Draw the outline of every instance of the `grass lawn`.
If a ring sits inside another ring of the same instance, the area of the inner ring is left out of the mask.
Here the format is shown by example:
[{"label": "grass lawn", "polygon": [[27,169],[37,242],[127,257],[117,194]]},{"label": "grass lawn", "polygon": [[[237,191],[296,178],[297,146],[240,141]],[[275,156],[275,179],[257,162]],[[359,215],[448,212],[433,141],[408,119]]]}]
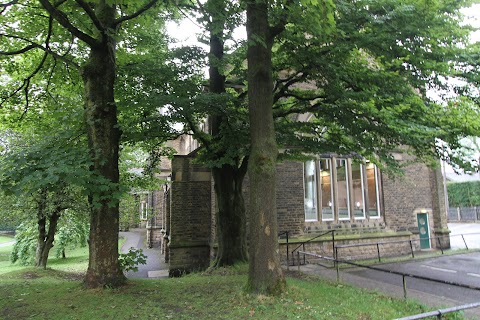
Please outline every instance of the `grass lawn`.
[{"label": "grass lawn", "polygon": [[82,287],[83,273],[87,265],[87,252],[85,247],[67,253],[67,259],[51,259],[48,270],[41,270],[13,265],[0,259],[0,319],[109,319],[299,319],[391,319],[428,311],[424,307],[411,301],[405,301],[387,297],[380,294],[359,289],[346,285],[339,285],[317,278],[290,273],[287,275],[288,291],[279,297],[256,296],[244,293],[243,288],[246,282],[246,265],[235,268],[218,270],[213,274],[207,275],[199,273],[171,279],[141,279],[129,280],[126,286],[118,289],[107,289],[87,290]]},{"label": "grass lawn", "polygon": [[13,241],[15,239],[13,238],[15,237],[11,236],[0,235],[0,243],[4,243]]}]

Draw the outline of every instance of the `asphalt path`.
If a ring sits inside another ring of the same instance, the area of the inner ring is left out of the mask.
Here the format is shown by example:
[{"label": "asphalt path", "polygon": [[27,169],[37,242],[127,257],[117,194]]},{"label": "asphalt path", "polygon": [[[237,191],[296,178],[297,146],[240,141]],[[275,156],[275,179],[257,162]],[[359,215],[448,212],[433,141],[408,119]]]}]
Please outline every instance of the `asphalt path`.
[{"label": "asphalt path", "polygon": [[125,237],[126,240],[121,249],[121,253],[127,253],[130,248],[142,249],[143,253],[146,257],[146,264],[142,264],[138,265],[138,272],[130,271],[126,273],[127,278],[164,278],[168,277],[168,264],[165,263],[161,255],[159,248],[148,248],[145,246],[146,242],[146,228],[139,228],[137,229],[132,229],[127,232],[120,232],[120,236]]},{"label": "asphalt path", "polygon": [[[402,273],[408,275],[412,275],[434,279],[440,281],[452,282],[467,286],[475,287],[477,289],[470,289],[438,282],[419,279],[411,277],[406,277],[407,290],[411,289],[459,301],[459,304],[475,302],[480,302],[480,252],[472,253],[421,260],[413,260],[408,262],[377,265],[378,268]],[[357,268],[348,272],[357,276],[373,280],[398,286],[403,286],[403,281],[402,276],[386,272],[367,269],[359,269]]]},{"label": "asphalt path", "polygon": [[448,226],[451,232],[450,237],[450,242],[452,249],[464,249],[467,247],[470,249],[480,249],[480,223],[449,223]]}]

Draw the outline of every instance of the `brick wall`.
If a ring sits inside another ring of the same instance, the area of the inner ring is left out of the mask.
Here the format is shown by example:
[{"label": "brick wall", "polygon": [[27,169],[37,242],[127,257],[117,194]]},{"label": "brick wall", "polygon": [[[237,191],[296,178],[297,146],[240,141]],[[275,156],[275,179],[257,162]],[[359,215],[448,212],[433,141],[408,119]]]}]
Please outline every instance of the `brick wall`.
[{"label": "brick wall", "polygon": [[303,178],[303,163],[297,162],[285,162],[277,165],[277,181],[276,188],[277,200],[278,232],[289,231],[291,236],[297,236],[303,234],[305,225]]},{"label": "brick wall", "polygon": [[182,273],[206,268],[209,263],[211,220],[211,184],[209,171],[202,167],[192,163],[192,159],[186,156],[175,156],[172,162],[172,178],[170,208],[170,225],[169,229],[171,237],[169,244],[170,275],[177,275]]}]

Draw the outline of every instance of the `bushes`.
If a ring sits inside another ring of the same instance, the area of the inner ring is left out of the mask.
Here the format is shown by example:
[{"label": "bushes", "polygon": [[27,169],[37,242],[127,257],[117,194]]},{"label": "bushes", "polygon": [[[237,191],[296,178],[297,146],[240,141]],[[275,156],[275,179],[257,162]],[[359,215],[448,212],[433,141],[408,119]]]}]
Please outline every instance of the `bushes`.
[{"label": "bushes", "polygon": [[467,207],[480,206],[480,181],[472,181],[474,182],[451,183],[447,185],[449,204],[452,207]]}]

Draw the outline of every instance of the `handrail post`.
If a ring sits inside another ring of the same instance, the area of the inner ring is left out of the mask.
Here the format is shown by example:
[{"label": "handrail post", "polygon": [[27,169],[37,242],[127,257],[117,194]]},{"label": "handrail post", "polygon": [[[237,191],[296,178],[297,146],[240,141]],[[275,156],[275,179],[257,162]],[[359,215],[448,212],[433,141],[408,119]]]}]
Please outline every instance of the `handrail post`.
[{"label": "handrail post", "polygon": [[338,267],[338,247],[335,247],[334,260],[334,265]]},{"label": "handrail post", "polygon": [[289,232],[287,229],[286,234],[286,247],[287,263],[287,270],[289,266]]},{"label": "handrail post", "polygon": [[412,242],[412,240],[409,240],[411,250],[412,258],[415,258],[414,253]]},{"label": "handrail post", "polygon": [[[306,265],[306,256],[307,255],[303,254],[303,264]],[[305,252],[305,243],[303,243],[303,252]]]},{"label": "handrail post", "polygon": [[339,268],[339,264],[337,260],[335,258],[334,262],[336,266],[336,273],[337,285],[340,281]]},{"label": "handrail post", "polygon": [[443,247],[441,242],[440,237],[437,237],[437,239],[439,246],[440,249],[443,256],[444,252]]},{"label": "handrail post", "polygon": [[300,253],[301,252],[297,251],[297,256],[298,268],[299,273],[300,271]]},{"label": "handrail post", "polygon": [[380,252],[379,248],[379,244],[378,241],[376,245],[377,247],[377,251],[378,261],[381,262]]},{"label": "handrail post", "polygon": [[465,240],[464,237],[464,236],[465,235],[461,234],[463,241],[467,250],[469,250]]}]

